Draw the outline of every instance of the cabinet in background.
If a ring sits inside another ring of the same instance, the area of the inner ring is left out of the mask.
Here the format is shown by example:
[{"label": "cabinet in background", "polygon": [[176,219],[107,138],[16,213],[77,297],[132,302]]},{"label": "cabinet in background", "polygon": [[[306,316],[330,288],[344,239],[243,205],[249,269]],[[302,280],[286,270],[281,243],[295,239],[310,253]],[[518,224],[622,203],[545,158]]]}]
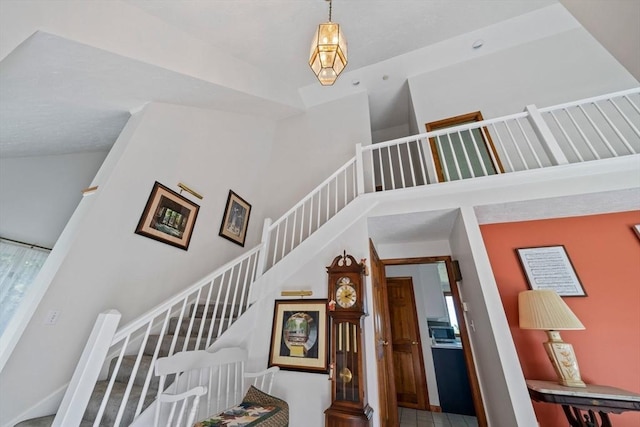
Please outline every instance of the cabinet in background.
[{"label": "cabinet in background", "polygon": [[464,358],[464,353],[461,347],[445,346],[434,346],[432,349],[440,405],[442,412],[476,416]]}]

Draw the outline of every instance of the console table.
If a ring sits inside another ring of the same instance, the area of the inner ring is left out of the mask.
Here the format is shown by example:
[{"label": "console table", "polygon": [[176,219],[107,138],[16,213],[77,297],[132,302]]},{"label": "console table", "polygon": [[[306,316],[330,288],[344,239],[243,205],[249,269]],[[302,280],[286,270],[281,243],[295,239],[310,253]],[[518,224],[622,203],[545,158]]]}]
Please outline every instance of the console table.
[{"label": "console table", "polygon": [[[530,396],[534,401],[561,404],[571,427],[612,427],[607,413],[621,413],[625,411],[640,411],[640,394],[613,387],[597,385],[588,385],[583,388],[563,386],[554,381],[526,380]],[[600,421],[595,416],[599,413]]]}]

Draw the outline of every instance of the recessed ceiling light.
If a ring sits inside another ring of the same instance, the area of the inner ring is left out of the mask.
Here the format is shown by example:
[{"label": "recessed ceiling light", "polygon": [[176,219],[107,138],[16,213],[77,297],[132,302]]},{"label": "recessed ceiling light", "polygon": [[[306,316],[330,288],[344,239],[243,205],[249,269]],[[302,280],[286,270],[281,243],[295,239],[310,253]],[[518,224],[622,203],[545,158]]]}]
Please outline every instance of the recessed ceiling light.
[{"label": "recessed ceiling light", "polygon": [[472,45],[473,49],[478,49],[483,46],[484,42],[481,38],[480,40],[476,40]]}]

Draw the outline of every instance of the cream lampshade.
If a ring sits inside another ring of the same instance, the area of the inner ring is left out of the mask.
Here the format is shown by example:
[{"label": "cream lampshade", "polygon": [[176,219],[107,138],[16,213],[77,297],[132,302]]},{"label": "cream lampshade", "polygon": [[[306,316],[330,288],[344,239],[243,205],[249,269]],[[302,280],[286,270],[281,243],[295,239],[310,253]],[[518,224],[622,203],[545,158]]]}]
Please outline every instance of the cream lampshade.
[{"label": "cream lampshade", "polygon": [[558,294],[552,290],[528,290],[520,293],[518,297],[519,309],[519,325],[521,329],[545,330],[549,340],[543,344],[550,360],[554,367],[560,384],[571,387],[585,387],[585,383],[581,379],[577,361],[571,344],[563,342],[560,336],[559,330],[583,330],[584,326]]}]

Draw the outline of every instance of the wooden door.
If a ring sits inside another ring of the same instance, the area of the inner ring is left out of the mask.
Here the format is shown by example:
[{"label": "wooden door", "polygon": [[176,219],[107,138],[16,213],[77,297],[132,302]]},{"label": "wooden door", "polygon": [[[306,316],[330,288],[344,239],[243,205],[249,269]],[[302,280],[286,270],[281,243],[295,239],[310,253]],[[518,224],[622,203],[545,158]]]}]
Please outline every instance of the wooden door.
[{"label": "wooden door", "polygon": [[391,323],[392,347],[394,363],[394,372],[397,400],[399,406],[423,410],[428,410],[428,395],[421,342],[412,281],[411,277],[387,278],[387,290]]},{"label": "wooden door", "polygon": [[[489,130],[485,127],[481,127],[440,136],[429,138],[438,178],[438,182],[450,181],[473,177],[504,173],[504,170],[490,135]],[[475,122],[483,121],[481,111],[471,113],[432,122],[426,124],[427,132]]]},{"label": "wooden door", "polygon": [[389,344],[391,332],[388,309],[385,270],[372,241],[370,239],[371,273],[373,296],[373,314],[377,368],[378,378],[380,423],[380,427],[395,427],[399,425],[393,366],[393,355]]}]

